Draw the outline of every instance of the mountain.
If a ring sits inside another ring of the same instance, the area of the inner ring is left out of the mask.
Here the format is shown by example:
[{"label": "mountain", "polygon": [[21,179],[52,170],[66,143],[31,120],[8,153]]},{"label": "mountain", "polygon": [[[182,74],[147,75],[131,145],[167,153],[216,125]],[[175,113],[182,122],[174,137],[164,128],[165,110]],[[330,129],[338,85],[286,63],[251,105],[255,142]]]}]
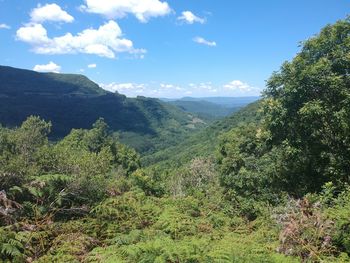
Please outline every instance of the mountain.
[{"label": "mountain", "polygon": [[11,127],[18,126],[30,115],[37,115],[53,123],[52,138],[60,138],[69,133],[72,128],[89,128],[99,117],[103,117],[112,130],[121,133],[123,138],[141,151],[147,151],[155,147],[155,144],[164,145],[171,144],[179,137],[205,126],[205,123],[192,114],[183,111],[177,107],[167,104],[159,100],[144,97],[130,98],[116,93],[112,93],[104,90],[83,75],[47,73],[43,73],[3,66],[0,66],[0,124]]},{"label": "mountain", "polygon": [[0,81],[1,79],[0,89],[1,95],[7,97],[11,97],[27,95],[37,95],[61,97],[64,96],[91,96],[106,95],[108,92],[102,89],[95,83],[91,81],[86,77],[82,75],[49,73],[40,73],[33,71],[3,66],[0,66]]},{"label": "mountain", "polygon": [[193,101],[191,102],[200,101],[204,101],[216,104],[223,106],[232,108],[239,107],[243,107],[251,103],[260,99],[260,97],[258,96],[248,96],[246,97],[197,97],[199,98],[191,97],[185,97],[178,99],[174,99],[162,98],[161,100],[166,101],[164,102],[183,101]]},{"label": "mountain", "polygon": [[207,121],[212,121],[229,115],[235,112],[241,108],[259,99],[259,97],[209,97],[197,98],[189,97],[185,97],[180,99],[163,99],[161,100],[178,107],[187,112],[191,113],[196,114]]},{"label": "mountain", "polygon": [[196,157],[213,156],[219,143],[220,136],[233,128],[245,123],[255,123],[259,121],[261,117],[259,110],[262,101],[260,100],[250,104],[234,113],[209,125],[209,126],[193,134],[177,144],[155,153],[143,157],[142,161],[145,166],[156,164],[168,168],[175,166],[174,168],[181,166],[187,163],[192,159]]},{"label": "mountain", "polygon": [[234,112],[240,108],[232,108],[223,106],[206,101],[192,101],[178,100],[176,101],[170,101],[168,102],[169,104],[174,105],[187,112],[196,114],[202,118],[208,121],[211,121],[228,115]]}]

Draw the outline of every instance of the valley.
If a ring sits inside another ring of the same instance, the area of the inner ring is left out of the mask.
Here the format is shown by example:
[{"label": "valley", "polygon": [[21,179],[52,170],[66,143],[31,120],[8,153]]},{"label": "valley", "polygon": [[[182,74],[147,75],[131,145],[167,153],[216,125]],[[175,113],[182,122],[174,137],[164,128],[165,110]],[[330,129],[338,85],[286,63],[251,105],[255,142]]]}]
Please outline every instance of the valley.
[{"label": "valley", "polygon": [[[135,263],[288,262],[350,262],[350,16],[325,26],[315,35],[305,40],[293,58],[281,64],[278,71],[271,72],[261,96],[201,96],[170,99],[163,97],[153,98],[144,96],[128,97],[116,91],[108,91],[82,74],[44,73],[0,65],[0,262],[116,262]],[[86,52],[90,55],[105,42],[83,48],[74,46],[96,30],[90,28],[77,35],[66,35],[72,42],[68,53]],[[249,95],[256,87],[240,81],[234,81],[223,86],[223,92],[242,91]],[[110,85],[130,93],[136,89],[146,89],[146,84],[125,83]],[[207,20],[184,13],[176,22],[191,21],[204,25]],[[62,38],[48,38],[45,34],[35,41],[44,41],[44,47],[54,51],[52,46]],[[192,41],[212,48],[220,45],[198,37]],[[138,7],[137,19],[146,24],[152,12],[142,13]],[[32,10],[30,23],[23,26],[42,29]],[[103,54],[112,58],[119,49],[106,46]],[[133,45],[126,39],[119,39],[112,44],[123,43],[123,50]],[[90,8],[87,0],[79,12],[101,12]],[[131,49],[129,56],[144,55],[146,51]],[[161,88],[182,91],[181,87],[162,84]],[[217,93],[215,88],[203,84],[207,94]],[[33,41],[22,28],[22,40]],[[115,25],[111,20],[99,32]],[[117,14],[124,18],[127,7]],[[63,13],[65,20],[73,21],[67,13]],[[88,68],[95,69],[98,65],[90,64]],[[168,6],[164,2],[157,9]]]}]

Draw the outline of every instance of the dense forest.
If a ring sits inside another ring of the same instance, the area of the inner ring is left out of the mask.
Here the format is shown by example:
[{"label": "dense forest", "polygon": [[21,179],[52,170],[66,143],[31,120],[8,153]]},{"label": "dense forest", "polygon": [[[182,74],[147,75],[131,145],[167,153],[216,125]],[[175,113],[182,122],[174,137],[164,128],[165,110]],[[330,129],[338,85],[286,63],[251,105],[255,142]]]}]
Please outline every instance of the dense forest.
[{"label": "dense forest", "polygon": [[[61,118],[78,118],[74,111],[55,119],[59,111],[52,112],[51,119],[35,112],[20,124],[20,116],[5,112],[8,108],[16,112],[16,105],[11,102],[11,89],[0,96],[1,102],[8,101],[7,106],[0,106],[3,125],[0,129],[0,262],[248,262],[350,262],[350,252],[350,17],[327,26],[317,35],[303,42],[299,53],[290,62],[285,62],[268,80],[262,99],[208,125],[196,115],[160,101],[146,98],[128,99],[118,94],[103,93],[83,77],[75,84],[68,75],[63,79],[54,74],[33,77],[41,79],[39,93],[51,93],[45,87],[65,86],[66,96],[46,95],[52,102],[73,105],[79,100],[83,109],[91,109],[84,114],[89,120],[67,132]],[[104,99],[111,108],[117,100],[125,111],[106,116],[95,110]],[[25,107],[17,112],[31,113],[28,105],[40,102],[28,100],[32,94],[25,94]],[[140,132],[144,128],[137,118],[130,118],[137,111],[151,131]],[[121,129],[122,114],[128,114],[128,127]],[[2,72],[0,85],[6,87],[6,74]],[[60,127],[52,137],[56,122]],[[29,84],[33,76],[27,72]],[[19,85],[9,82],[8,87]]]}]

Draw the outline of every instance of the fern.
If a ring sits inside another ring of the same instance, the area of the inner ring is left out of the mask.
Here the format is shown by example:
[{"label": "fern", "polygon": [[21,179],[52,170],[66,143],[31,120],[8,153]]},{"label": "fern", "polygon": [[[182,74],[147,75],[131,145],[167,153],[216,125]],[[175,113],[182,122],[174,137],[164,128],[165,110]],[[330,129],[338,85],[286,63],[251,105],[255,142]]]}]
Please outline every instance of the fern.
[{"label": "fern", "polygon": [[16,233],[6,229],[0,229],[0,259],[13,261],[11,260],[19,259],[24,257],[24,250],[23,239],[19,238]]}]

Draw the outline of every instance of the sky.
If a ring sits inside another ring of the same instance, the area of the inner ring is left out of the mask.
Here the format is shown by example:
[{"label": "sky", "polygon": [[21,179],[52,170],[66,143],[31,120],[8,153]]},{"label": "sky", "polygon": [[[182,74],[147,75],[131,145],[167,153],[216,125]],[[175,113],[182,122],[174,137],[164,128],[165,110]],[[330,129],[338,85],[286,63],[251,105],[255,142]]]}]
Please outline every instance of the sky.
[{"label": "sky", "polygon": [[164,98],[229,96],[234,97],[259,95],[264,88],[266,81],[273,71],[277,71],[282,63],[293,58],[300,49],[301,42],[315,35],[326,25],[345,18],[350,12],[350,0],[185,0],[63,0],[59,1],[9,0],[0,0],[0,65],[4,65],[44,72],[52,72],[84,74],[105,89],[113,92],[117,91],[130,97],[141,96]]}]

